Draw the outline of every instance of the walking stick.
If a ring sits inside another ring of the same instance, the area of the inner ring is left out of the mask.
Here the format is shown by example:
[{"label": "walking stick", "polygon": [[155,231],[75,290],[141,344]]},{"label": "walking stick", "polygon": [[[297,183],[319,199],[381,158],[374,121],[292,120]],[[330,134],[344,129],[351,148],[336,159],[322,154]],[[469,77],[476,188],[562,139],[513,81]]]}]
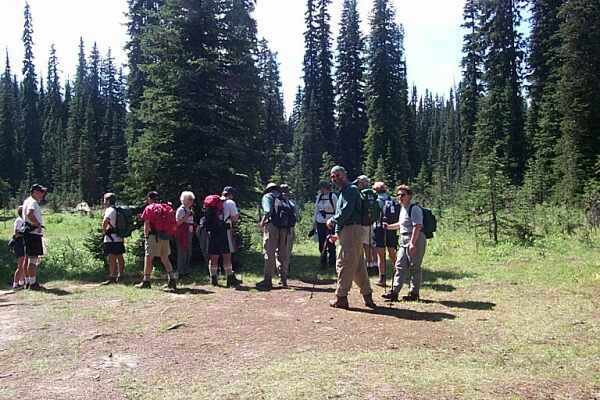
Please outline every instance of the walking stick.
[{"label": "walking stick", "polygon": [[[321,257],[324,255],[328,248],[328,245],[330,241],[331,236],[330,232],[326,237],[321,252]],[[318,269],[316,269],[313,281],[313,283],[310,295],[309,300],[312,300],[316,284],[316,282],[318,278]]]}]

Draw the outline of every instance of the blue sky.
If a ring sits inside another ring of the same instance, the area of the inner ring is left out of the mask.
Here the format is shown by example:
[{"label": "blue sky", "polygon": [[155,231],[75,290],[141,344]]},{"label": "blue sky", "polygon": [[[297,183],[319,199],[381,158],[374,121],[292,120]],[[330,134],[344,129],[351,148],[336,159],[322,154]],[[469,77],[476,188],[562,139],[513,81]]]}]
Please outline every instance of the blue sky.
[{"label": "blue sky", "polygon": [[[122,48],[127,39],[125,24],[126,0],[30,0],[33,17],[36,65],[39,71],[45,75],[46,66],[50,44],[55,43],[64,76],[73,76],[75,69],[79,37],[83,36],[88,48],[96,41],[104,55],[110,46],[118,63],[126,63],[126,57]],[[443,94],[461,78],[459,66],[463,33],[460,27],[464,0],[393,0],[397,13],[398,21],[404,25],[406,33],[405,43],[409,84],[416,84],[421,92],[427,89]],[[305,0],[257,0],[256,17],[260,36],[266,37],[279,57],[286,108],[291,106],[296,90],[302,79],[303,37]],[[24,0],[0,0],[0,48],[8,50],[14,72],[20,72],[23,51],[21,42]],[[337,27],[343,0],[333,0],[331,6],[333,39],[337,37]],[[372,0],[359,0],[363,32],[368,33],[368,21]],[[4,67],[4,56],[0,64]]]}]

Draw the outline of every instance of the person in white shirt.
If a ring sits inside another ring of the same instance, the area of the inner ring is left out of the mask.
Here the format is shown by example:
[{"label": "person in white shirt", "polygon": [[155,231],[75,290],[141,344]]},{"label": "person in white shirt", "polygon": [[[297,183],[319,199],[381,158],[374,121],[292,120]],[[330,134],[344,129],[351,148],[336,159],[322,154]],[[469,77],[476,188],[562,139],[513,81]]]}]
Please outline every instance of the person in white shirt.
[{"label": "person in white shirt", "polygon": [[109,279],[102,284],[106,285],[118,283],[124,271],[124,256],[125,250],[123,238],[116,233],[117,221],[116,196],[114,193],[106,193],[103,197],[105,211],[102,223],[102,229],[104,233],[103,248],[104,246],[104,253],[107,258],[109,267]]},{"label": "person in white shirt", "polygon": [[195,196],[193,192],[189,191],[183,191],[180,196],[181,205],[176,211],[177,235],[177,273],[179,278],[190,274],[191,270],[190,266],[192,253],[192,243],[194,231],[194,215],[192,207],[195,200]]},{"label": "person in white shirt", "polygon": [[33,184],[30,191],[31,195],[23,202],[23,217],[26,226],[24,238],[26,255],[28,259],[27,264],[25,280],[25,286],[31,290],[40,290],[42,288],[37,281],[37,270],[41,260],[41,256],[44,255],[43,242],[43,219],[41,207],[38,203],[43,200],[47,192],[47,188],[39,184]]},{"label": "person in white shirt", "polygon": [[328,265],[331,268],[335,268],[336,262],[336,251],[335,244],[325,239],[334,232],[327,227],[327,221],[336,213],[337,195],[331,189],[330,183],[326,181],[322,181],[319,185],[319,191],[316,198],[315,205],[315,213],[314,217],[316,232],[318,236],[319,250],[321,255],[320,260],[321,269],[325,269]]},{"label": "person in white shirt", "polygon": [[17,259],[17,267],[14,276],[13,285],[13,289],[17,290],[25,287],[25,280],[27,264],[27,258],[25,254],[24,236],[25,226],[25,221],[23,218],[23,207],[19,206],[17,210],[17,217],[14,222],[13,233],[14,252]]}]

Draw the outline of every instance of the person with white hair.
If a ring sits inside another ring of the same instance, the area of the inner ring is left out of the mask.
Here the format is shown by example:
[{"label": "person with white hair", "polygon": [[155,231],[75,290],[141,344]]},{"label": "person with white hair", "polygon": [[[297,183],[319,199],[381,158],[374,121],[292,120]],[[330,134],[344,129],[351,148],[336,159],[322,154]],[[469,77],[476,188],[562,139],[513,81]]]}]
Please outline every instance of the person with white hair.
[{"label": "person with white hair", "polygon": [[180,196],[181,205],[176,211],[177,235],[177,275],[180,277],[188,275],[191,271],[190,265],[192,253],[192,243],[194,232],[194,214],[192,209],[195,199],[194,193],[190,191],[183,191]]}]

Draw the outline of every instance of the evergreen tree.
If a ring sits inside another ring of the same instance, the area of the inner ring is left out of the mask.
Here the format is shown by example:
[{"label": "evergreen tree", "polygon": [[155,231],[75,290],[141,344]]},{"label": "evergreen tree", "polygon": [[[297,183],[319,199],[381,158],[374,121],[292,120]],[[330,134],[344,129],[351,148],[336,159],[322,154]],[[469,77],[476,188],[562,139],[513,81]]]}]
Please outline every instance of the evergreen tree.
[{"label": "evergreen tree", "polygon": [[481,40],[481,0],[466,0],[463,13],[464,22],[462,26],[466,31],[463,41],[463,57],[461,62],[462,72],[462,81],[460,86],[461,108],[460,106],[461,122],[461,137],[463,141],[461,156],[462,169],[467,169],[475,135],[475,128],[480,99],[483,91],[482,85],[483,51],[483,44]]},{"label": "evergreen tree", "polygon": [[347,170],[350,176],[357,176],[362,170],[362,152],[364,137],[368,127],[368,121],[366,113],[365,94],[365,66],[363,57],[365,46],[360,30],[360,19],[357,8],[357,0],[344,0],[340,28],[337,40],[338,51],[336,59],[337,63],[335,81],[337,92],[336,114],[337,118],[337,135],[339,147],[337,151],[341,163]]},{"label": "evergreen tree", "polygon": [[71,188],[78,187],[79,183],[79,162],[80,158],[79,149],[85,123],[85,116],[87,105],[87,93],[86,89],[87,75],[87,63],[85,57],[84,40],[80,38],[78,62],[73,89],[73,93],[69,108],[67,128],[67,142],[66,149],[67,159],[72,160],[70,167],[67,171],[67,175],[65,181],[65,186]]},{"label": "evergreen tree", "polygon": [[406,68],[404,59],[403,38],[403,29],[395,23],[395,10],[388,0],[375,0],[371,17],[371,31],[369,41],[369,72],[367,82],[367,105],[369,121],[369,126],[365,141],[365,171],[368,175],[372,175],[376,172],[378,159],[383,156],[385,168],[393,182],[400,181],[406,182],[410,179],[412,170],[409,162],[408,153],[417,149],[408,149],[408,90],[406,80]]},{"label": "evergreen tree", "polygon": [[51,44],[50,53],[48,62],[47,91],[43,117],[43,160],[44,180],[50,189],[61,185],[60,167],[58,163],[63,162],[65,155],[62,151],[64,147],[65,134],[64,127],[64,116],[62,95],[62,91],[58,69],[58,61],[54,44]]},{"label": "evergreen tree", "polygon": [[17,100],[14,96],[12,76],[8,52],[6,54],[5,69],[0,81],[0,163],[3,167],[0,171],[0,179],[9,185],[13,190],[17,188],[19,176],[16,153],[17,148],[16,143],[16,110]]},{"label": "evergreen tree", "polygon": [[23,74],[21,103],[22,117],[24,156],[26,163],[30,163],[32,180],[38,180],[42,178],[41,126],[39,110],[39,97],[37,75],[35,70],[33,48],[33,31],[32,20],[29,3],[26,2],[24,13],[24,29],[22,38],[25,50],[22,73]]},{"label": "evergreen tree", "polygon": [[557,161],[557,169],[560,173],[559,186],[561,193],[577,194],[582,192],[584,185],[592,176],[597,158],[600,153],[600,114],[599,110],[600,104],[600,34],[600,3],[596,1],[570,0],[563,5],[559,15],[563,22],[560,28],[562,43],[560,54],[562,63],[558,93],[562,135],[559,141],[559,157]]}]

